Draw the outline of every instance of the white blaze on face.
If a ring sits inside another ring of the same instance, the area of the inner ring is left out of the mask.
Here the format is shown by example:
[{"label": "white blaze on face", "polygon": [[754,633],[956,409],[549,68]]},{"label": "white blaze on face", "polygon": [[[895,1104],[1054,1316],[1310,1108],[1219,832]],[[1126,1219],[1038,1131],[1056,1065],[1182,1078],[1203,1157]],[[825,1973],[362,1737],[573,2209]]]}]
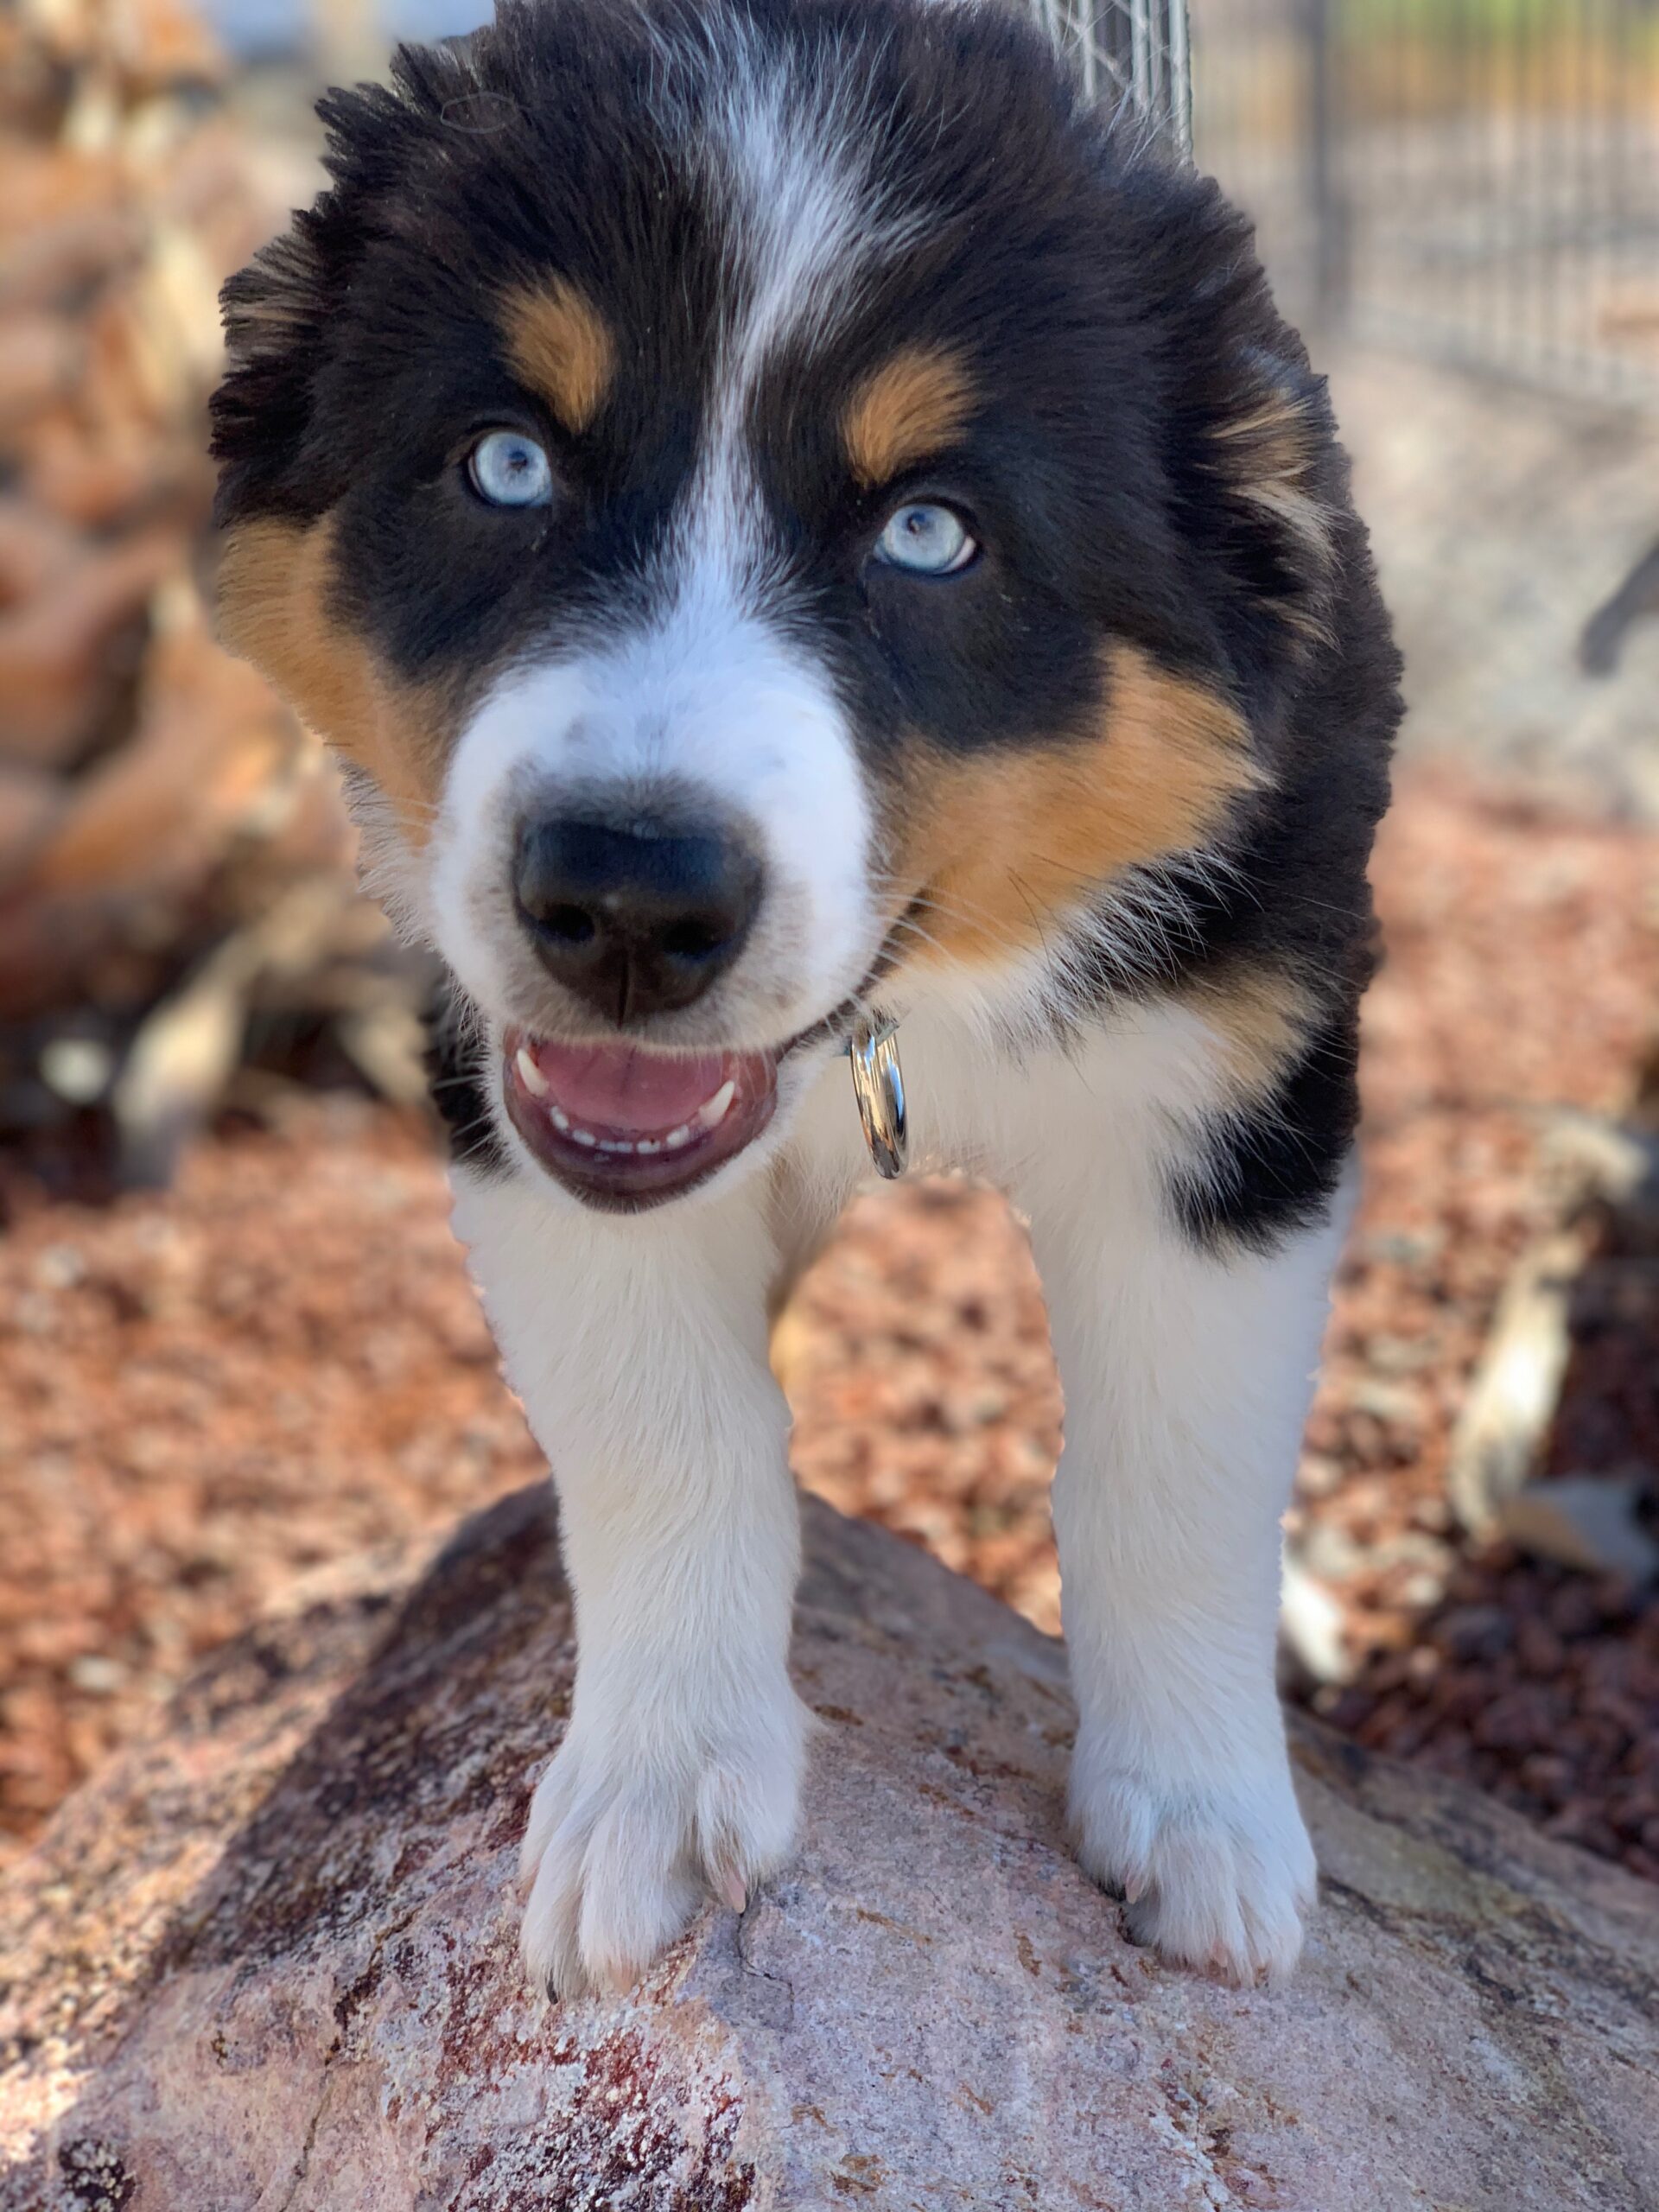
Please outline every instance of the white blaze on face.
[{"label": "white blaze on face", "polygon": [[784,582],[747,435],[754,392],[782,344],[823,338],[856,299],[861,276],[914,236],[912,222],[885,207],[862,150],[870,132],[855,87],[795,82],[742,41],[725,52],[668,50],[654,95],[667,133],[704,186],[725,226],[731,273],[701,448],[649,582],[656,614],[591,655],[511,677],[478,713],[454,753],[434,861],[434,903],[439,947],[467,990],[486,1008],[499,1008],[512,820],[520,804],[556,812],[562,790],[584,806],[603,806],[609,786],[626,807],[648,808],[653,788],[752,830],[766,871],[765,902],[741,958],[700,1015],[734,1044],[774,1045],[817,1021],[858,986],[880,946],[885,918],[870,879],[872,814],[851,734],[826,669],[767,617]]},{"label": "white blaze on face", "polygon": [[895,209],[871,171],[868,149],[874,130],[867,87],[858,78],[803,81],[792,68],[751,50],[734,58],[715,111],[689,125],[685,155],[724,219],[734,280],[731,308],[721,335],[711,417],[690,510],[719,526],[744,525],[759,498],[744,435],[745,418],[768,362],[786,342],[823,341],[844,318],[872,270],[912,245],[925,227],[923,218]]},{"label": "white blaze on face", "polygon": [[477,714],[454,753],[434,855],[433,899],[439,948],[469,994],[487,1010],[503,1012],[504,931],[514,932],[510,887],[514,827],[523,807],[556,814],[565,792],[576,808],[604,807],[610,791],[622,810],[649,808],[652,791],[754,836],[766,874],[765,898],[741,959],[709,1000],[708,1019],[733,1046],[779,1045],[828,1014],[861,980],[879,944],[883,923],[869,883],[870,809],[850,733],[826,675],[733,601],[718,570],[689,575],[665,619],[608,652],[510,678]]}]

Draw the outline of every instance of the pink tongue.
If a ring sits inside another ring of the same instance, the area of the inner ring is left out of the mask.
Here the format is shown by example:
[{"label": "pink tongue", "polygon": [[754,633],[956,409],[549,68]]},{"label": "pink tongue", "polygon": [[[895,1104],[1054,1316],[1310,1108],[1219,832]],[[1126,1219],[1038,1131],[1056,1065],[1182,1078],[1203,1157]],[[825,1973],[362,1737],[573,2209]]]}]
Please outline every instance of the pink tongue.
[{"label": "pink tongue", "polygon": [[647,1052],[626,1045],[576,1047],[538,1040],[525,1046],[558,1105],[572,1121],[587,1127],[623,1132],[667,1132],[689,1120],[735,1070],[731,1055],[720,1053],[683,1058]]}]

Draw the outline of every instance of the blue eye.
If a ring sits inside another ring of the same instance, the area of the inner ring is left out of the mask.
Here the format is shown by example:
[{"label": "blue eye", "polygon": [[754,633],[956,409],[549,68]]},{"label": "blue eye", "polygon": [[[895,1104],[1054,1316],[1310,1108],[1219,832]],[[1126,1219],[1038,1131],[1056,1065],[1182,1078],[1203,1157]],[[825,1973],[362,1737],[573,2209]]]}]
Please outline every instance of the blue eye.
[{"label": "blue eye", "polygon": [[551,501],[553,485],[551,465],[544,450],[532,439],[514,430],[496,430],[485,435],[473,448],[467,464],[471,482],[482,499],[496,506],[516,508],[548,505]]},{"label": "blue eye", "polygon": [[901,506],[890,517],[876,543],[876,557],[885,563],[912,574],[935,575],[952,574],[966,568],[978,550],[976,543],[954,511],[938,503],[919,502]]}]

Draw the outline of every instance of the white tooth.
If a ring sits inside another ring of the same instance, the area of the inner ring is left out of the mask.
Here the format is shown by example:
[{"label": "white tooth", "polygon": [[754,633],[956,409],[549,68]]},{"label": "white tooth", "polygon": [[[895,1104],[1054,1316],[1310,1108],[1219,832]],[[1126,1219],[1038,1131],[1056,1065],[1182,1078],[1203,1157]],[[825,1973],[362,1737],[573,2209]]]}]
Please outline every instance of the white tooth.
[{"label": "white tooth", "polygon": [[671,1151],[679,1149],[690,1141],[693,1133],[690,1124],[683,1124],[668,1134],[663,1141],[664,1149]]},{"label": "white tooth", "polygon": [[575,1142],[588,1148],[597,1148],[599,1141],[595,1135],[584,1129],[571,1127],[569,1133]]},{"label": "white tooth", "polygon": [[640,1140],[633,1148],[640,1154],[656,1154],[663,1150],[662,1141],[651,1140]]},{"label": "white tooth", "polygon": [[550,1094],[550,1086],[535,1063],[526,1046],[521,1046],[517,1052],[515,1062],[518,1073],[525,1089],[537,1099],[545,1099]]},{"label": "white tooth", "polygon": [[548,1110],[554,1125],[562,1132],[567,1134],[570,1132],[571,1125],[569,1118],[556,1104],[550,1104]]},{"label": "white tooth", "polygon": [[697,1110],[696,1121],[705,1131],[712,1131],[723,1120],[732,1103],[735,1094],[735,1084],[734,1079],[728,1079],[717,1092]]},{"label": "white tooth", "polygon": [[598,1148],[609,1154],[632,1154],[636,1147],[632,1141],[600,1140]]}]

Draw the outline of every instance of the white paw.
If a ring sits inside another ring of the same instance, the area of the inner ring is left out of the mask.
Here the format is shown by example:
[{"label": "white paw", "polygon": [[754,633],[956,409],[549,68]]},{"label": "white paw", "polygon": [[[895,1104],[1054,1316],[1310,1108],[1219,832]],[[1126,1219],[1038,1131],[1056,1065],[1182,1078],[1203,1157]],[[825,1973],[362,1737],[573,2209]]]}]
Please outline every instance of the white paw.
[{"label": "white paw", "polygon": [[760,1722],[711,1750],[658,1725],[648,1739],[626,1727],[569,1736],[537,1787],[520,1856],[520,1884],[528,1893],[520,1940],[531,1985],[558,1998],[632,1986],[709,1894],[741,1912],[757,1883],[787,1856],[795,1838],[805,1731],[804,1711],[791,1694]]},{"label": "white paw", "polygon": [[1249,1983],[1264,1969],[1271,1977],[1289,1973],[1301,1950],[1304,1916],[1315,1899],[1317,1868],[1282,1753],[1275,1769],[1183,1789],[1101,1763],[1080,1760],[1073,1773],[1070,1816],[1081,1865],[1094,1878],[1124,1898],[1131,1935],[1175,1964],[1218,1968],[1235,1982]]}]

